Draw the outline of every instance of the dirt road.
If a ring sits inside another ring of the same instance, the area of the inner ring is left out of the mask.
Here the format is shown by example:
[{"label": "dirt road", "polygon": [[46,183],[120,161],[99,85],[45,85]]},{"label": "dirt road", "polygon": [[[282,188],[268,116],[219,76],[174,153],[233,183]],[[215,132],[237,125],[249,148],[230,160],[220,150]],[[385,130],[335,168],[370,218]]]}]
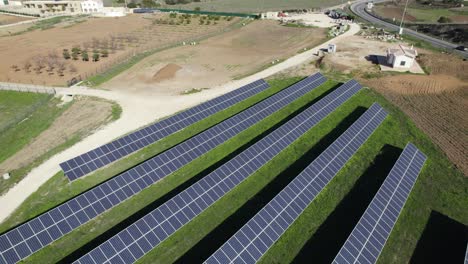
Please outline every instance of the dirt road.
[{"label": "dirt road", "polygon": [[265,78],[287,69],[301,64],[314,57],[318,50],[337,40],[346,38],[357,33],[360,29],[359,25],[352,23],[350,29],[345,33],[310,50],[292,57],[283,62],[257,73],[239,80],[229,82],[202,92],[183,96],[138,96],[130,92],[118,91],[110,91],[82,88],[57,88],[57,94],[65,94],[88,95],[115,101],[121,105],[123,111],[121,118],[105,127],[66,150],[54,156],[30,172],[24,179],[11,189],[5,195],[0,197],[0,204],[2,208],[0,212],[0,222],[10,215],[27,197],[33,193],[43,184],[60,170],[59,163],[90,150],[147,124],[161,118],[221,95],[261,78]]}]

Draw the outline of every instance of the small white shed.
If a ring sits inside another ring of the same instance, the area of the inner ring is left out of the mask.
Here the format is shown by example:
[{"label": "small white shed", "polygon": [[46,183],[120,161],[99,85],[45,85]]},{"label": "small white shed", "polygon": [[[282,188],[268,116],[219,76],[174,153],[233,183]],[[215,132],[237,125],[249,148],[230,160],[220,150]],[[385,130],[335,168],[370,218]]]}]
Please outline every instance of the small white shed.
[{"label": "small white shed", "polygon": [[399,44],[398,48],[391,48],[387,50],[387,63],[393,67],[394,68],[411,68],[417,55],[418,55],[417,50],[414,49],[413,46],[409,47],[404,46]]}]

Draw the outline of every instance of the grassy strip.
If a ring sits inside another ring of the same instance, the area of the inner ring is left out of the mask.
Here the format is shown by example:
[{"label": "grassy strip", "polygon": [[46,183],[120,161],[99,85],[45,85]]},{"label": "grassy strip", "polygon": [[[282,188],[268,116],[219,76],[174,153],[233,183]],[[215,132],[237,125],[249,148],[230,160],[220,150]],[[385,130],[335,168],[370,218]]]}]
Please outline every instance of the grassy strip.
[{"label": "grassy strip", "polygon": [[[69,138],[61,144],[49,150],[37,158],[32,162],[10,172],[11,179],[7,181],[0,181],[0,194],[4,194],[7,190],[20,181],[34,168],[38,166],[56,154],[69,148],[74,145],[80,141],[88,135],[88,131],[84,131],[84,132],[73,135],[73,137]],[[120,118],[121,112],[122,110],[119,104],[112,103],[112,112],[110,118],[106,118],[104,122],[97,125],[100,126],[106,124],[106,123],[114,121]],[[67,108],[71,106],[69,103],[66,107]],[[101,100],[100,98],[96,100]]]},{"label": "grassy strip", "polygon": [[66,110],[68,106],[64,107],[56,107],[60,100],[50,97],[44,101],[41,102],[37,108],[34,108],[34,112],[20,120],[17,121],[15,126],[11,126],[0,134],[0,146],[4,146],[0,150],[0,162],[4,161],[29,143],[37,136],[48,128],[58,116]]},{"label": "grassy strip", "polygon": [[[163,47],[147,51],[136,55],[127,60],[112,67],[108,70],[103,73],[95,75],[89,78],[82,83],[85,85],[91,87],[95,87],[100,85],[110,80],[124,71],[129,69],[145,58],[159,52],[180,46],[183,41],[178,41]],[[224,30],[208,34],[194,39],[184,41],[189,42],[194,41],[198,42],[223,33],[242,27],[243,23],[248,23],[248,20],[241,20],[237,22],[230,25],[226,28]]]},{"label": "grassy strip", "polygon": [[[410,259],[417,242],[423,231],[431,210],[439,211],[465,224],[468,224],[468,211],[466,207],[468,203],[468,183],[460,171],[456,170],[441,151],[431,143],[428,137],[421,131],[399,110],[391,105],[382,97],[369,90],[365,92],[368,102],[377,101],[389,111],[391,115],[379,129],[348,163],[317,198],[260,261],[263,263],[285,263],[291,261],[307,241],[333,211],[346,194],[352,189],[357,180],[362,174],[373,162],[373,157],[379,153],[383,146],[387,144],[403,148],[408,141],[415,143],[429,158],[388,241],[379,259],[379,263],[407,263]],[[316,248],[309,250],[321,250]]]},{"label": "grassy strip", "polygon": [[143,208],[169,192],[179,185],[216,163],[234,151],[239,147],[247,143],[285,118],[302,107],[315,98],[334,85],[334,82],[329,82],[312,91],[271,116],[265,119],[199,158],[164,179],[142,191],[125,202],[102,214],[95,219],[55,242],[51,245],[36,253],[25,261],[31,263],[54,262],[63,258],[73,250],[79,248],[107,230]]},{"label": "grassy strip", "polygon": [[402,263],[408,261],[427,220],[431,209],[440,211],[464,223],[468,223],[468,213],[466,209],[468,186],[461,173],[454,168],[446,158],[412,122],[400,111],[392,106],[380,96],[369,90],[364,90],[314,128],[285,150],[273,160],[220,200],[140,260],[140,263],[169,263],[174,261],[233,213],[271,181],[282,171],[303,155],[325,135],[331,132],[336,125],[359,106],[368,107],[376,100],[392,114],[347,164],[334,179],[272,248],[261,260],[262,263],[290,263],[305,243],[317,230],[344,197],[353,187],[355,182],[372,163],[374,158],[386,144],[403,148],[409,140],[419,146],[430,158],[391,236],[379,261],[383,263]]},{"label": "grassy strip", "polygon": [[[59,173],[53,177],[36,192],[32,195],[4,222],[0,226],[0,232],[7,230],[50,209],[106,180],[128,169],[136,164],[140,163],[189,138],[222,121],[227,118],[276,93],[293,83],[299,80],[298,78],[290,78],[279,81],[274,81],[270,82],[271,88],[237,104],[228,109],[224,110],[185,129],[161,140],[100,170],[96,171],[88,176],[76,181],[69,183],[63,173]],[[50,192],[51,188],[55,192]]]}]

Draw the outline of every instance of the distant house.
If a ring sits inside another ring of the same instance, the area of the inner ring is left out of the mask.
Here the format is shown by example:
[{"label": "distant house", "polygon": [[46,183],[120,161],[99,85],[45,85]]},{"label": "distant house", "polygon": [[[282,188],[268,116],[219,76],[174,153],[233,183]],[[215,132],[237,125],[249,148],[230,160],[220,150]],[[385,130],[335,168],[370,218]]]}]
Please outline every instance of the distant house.
[{"label": "distant house", "polygon": [[398,48],[391,48],[387,50],[387,63],[393,67],[394,68],[411,68],[417,55],[418,55],[417,50],[414,49],[413,46],[409,47],[404,46],[399,44]]},{"label": "distant house", "polygon": [[32,0],[23,2],[23,7],[27,10],[32,13],[37,13],[43,16],[58,15],[62,15],[96,13],[101,12],[103,8],[103,4],[102,0]]},{"label": "distant house", "polygon": [[262,13],[261,15],[261,19],[274,19],[278,18],[278,16],[280,12],[265,12],[267,13]]},{"label": "distant house", "polygon": [[84,1],[81,1],[81,8],[83,13],[96,13],[101,12],[104,6],[103,7],[103,2],[100,0],[88,0]]}]

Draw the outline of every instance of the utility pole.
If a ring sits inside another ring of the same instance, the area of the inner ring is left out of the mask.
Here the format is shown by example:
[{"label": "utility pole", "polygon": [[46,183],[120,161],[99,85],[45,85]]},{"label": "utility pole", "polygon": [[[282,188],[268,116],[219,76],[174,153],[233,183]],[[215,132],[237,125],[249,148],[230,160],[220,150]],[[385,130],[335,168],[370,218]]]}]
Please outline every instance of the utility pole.
[{"label": "utility pole", "polygon": [[404,10],[400,24],[399,35],[402,35],[403,33],[403,26],[402,28],[403,23],[407,8],[408,2],[408,0],[406,0],[406,4],[405,5]]}]

